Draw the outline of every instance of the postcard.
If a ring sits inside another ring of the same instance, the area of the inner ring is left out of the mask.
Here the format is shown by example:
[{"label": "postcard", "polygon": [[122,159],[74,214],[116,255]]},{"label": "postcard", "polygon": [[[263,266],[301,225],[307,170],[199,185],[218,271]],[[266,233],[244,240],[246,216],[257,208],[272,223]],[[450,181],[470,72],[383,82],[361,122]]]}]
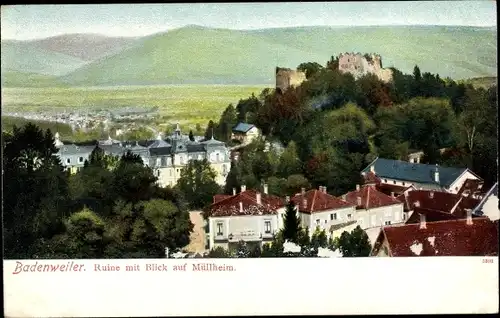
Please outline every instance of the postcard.
[{"label": "postcard", "polygon": [[418,1],[410,2],[208,3],[146,4],[26,5],[1,6],[2,149],[4,268],[5,317],[97,317],[223,315],[308,315],[498,313],[498,140],[496,3],[492,1]]}]

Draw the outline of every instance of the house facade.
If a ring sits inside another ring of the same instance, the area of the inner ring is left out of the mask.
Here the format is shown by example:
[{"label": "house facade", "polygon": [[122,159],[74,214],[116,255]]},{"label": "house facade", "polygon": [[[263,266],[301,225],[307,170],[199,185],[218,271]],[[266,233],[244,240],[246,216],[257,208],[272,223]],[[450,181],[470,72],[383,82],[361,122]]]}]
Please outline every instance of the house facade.
[{"label": "house facade", "polygon": [[252,142],[252,141],[260,136],[260,132],[258,128],[254,125],[240,122],[232,129],[232,134],[231,139],[236,140],[237,140],[243,144],[247,144]]},{"label": "house facade", "polygon": [[373,172],[379,177],[382,183],[396,185],[405,187],[412,186],[418,189],[441,191],[453,193],[457,193],[463,185],[468,179],[479,180],[482,179],[467,168],[444,167],[436,165],[432,165],[408,162],[404,161],[381,158],[377,158],[367,166],[361,173]]},{"label": "house facade", "polygon": [[396,199],[395,197],[389,196],[377,190],[375,184],[368,183],[362,186],[358,185],[356,186],[356,190],[347,193],[342,196],[344,200],[356,206],[355,218],[362,229],[367,229],[377,227],[384,225],[396,224],[404,222],[403,203]]},{"label": "house facade", "polygon": [[492,187],[486,194],[482,199],[478,205],[472,210],[473,214],[478,215],[489,217],[488,218],[493,221],[498,221],[500,217],[499,205],[498,192],[498,181]]},{"label": "house facade", "polygon": [[272,241],[276,233],[283,225],[283,216],[285,212],[285,201],[278,197],[269,195],[267,191],[267,185],[264,185],[263,192],[255,190],[248,190],[243,186],[240,192],[230,196],[219,196],[214,198],[214,202],[208,209],[208,221],[209,233],[208,237],[210,249],[220,247],[230,250],[234,248],[238,242],[243,241],[250,244],[256,244],[260,245]]},{"label": "house facade", "polygon": [[355,205],[328,194],[325,187],[319,187],[319,189],[313,189],[306,192],[304,187],[301,192],[289,199],[296,205],[298,211],[302,227],[307,228],[311,236],[317,228],[325,231],[328,237],[332,236],[339,226],[347,223],[352,224],[355,220],[356,214]]}]

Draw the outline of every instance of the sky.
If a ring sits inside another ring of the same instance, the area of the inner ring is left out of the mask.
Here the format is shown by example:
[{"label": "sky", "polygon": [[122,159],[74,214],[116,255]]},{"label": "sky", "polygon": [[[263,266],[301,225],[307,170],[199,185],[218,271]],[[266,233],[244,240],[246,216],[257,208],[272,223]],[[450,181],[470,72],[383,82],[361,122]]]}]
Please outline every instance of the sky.
[{"label": "sky", "polygon": [[234,29],[257,29],[281,27],[306,26],[424,25],[445,25],[496,26],[496,2],[491,0],[479,1],[449,1],[351,2],[235,3],[129,4],[87,5],[23,5],[1,6],[1,38],[23,40],[43,38],[68,33],[96,33],[111,36],[143,36],[193,24],[211,27]]}]

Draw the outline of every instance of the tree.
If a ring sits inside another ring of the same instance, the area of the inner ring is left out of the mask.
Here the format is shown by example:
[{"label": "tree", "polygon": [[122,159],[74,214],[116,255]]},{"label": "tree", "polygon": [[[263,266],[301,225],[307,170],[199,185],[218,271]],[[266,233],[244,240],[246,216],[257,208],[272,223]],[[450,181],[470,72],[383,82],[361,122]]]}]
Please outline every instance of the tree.
[{"label": "tree", "polygon": [[302,162],[301,162],[297,152],[297,146],[294,141],[290,141],[290,142],[287,146],[284,151],[280,156],[277,174],[281,177],[286,178],[291,175],[296,174],[300,174],[302,171]]},{"label": "tree", "polygon": [[207,256],[209,258],[230,258],[231,256],[229,252],[222,247],[220,246],[210,250]]},{"label": "tree", "polygon": [[32,123],[28,123],[23,128],[13,127],[12,135],[4,137],[3,158],[3,178],[10,181],[3,184],[3,195],[4,252],[6,258],[32,258],[35,244],[39,240],[49,239],[63,230],[63,219],[67,213],[69,192],[67,175],[64,171],[59,160],[55,155],[57,151],[52,134],[48,129],[45,134],[40,128]]},{"label": "tree", "polygon": [[293,174],[295,175],[290,175],[286,180],[286,193],[290,195],[292,195],[298,193],[302,188],[306,188],[306,189],[310,188],[310,184],[309,182],[303,175],[299,174]]},{"label": "tree", "polygon": [[192,130],[190,130],[189,135],[189,140],[191,141],[195,141],[194,135]]},{"label": "tree", "polygon": [[195,209],[201,209],[212,202],[212,199],[215,194],[219,193],[221,189],[215,180],[216,176],[216,173],[210,165],[209,161],[205,159],[203,160],[191,160],[186,167],[182,170],[180,178],[177,183],[176,187],[184,194],[185,198],[187,198],[190,208]]},{"label": "tree", "polygon": [[371,245],[368,236],[365,231],[363,231],[359,225],[350,233],[345,230],[341,235],[338,242],[338,247],[340,251],[344,257],[365,257],[370,255],[371,249]]},{"label": "tree", "polygon": [[226,142],[230,142],[232,133],[232,129],[237,123],[237,113],[235,108],[231,103],[224,111],[221,116],[219,122],[217,126],[217,139]]},{"label": "tree", "polygon": [[319,227],[317,227],[314,232],[311,238],[311,245],[316,249],[320,247],[325,248],[328,246],[328,240],[327,235],[325,230],[320,230]]},{"label": "tree", "polygon": [[233,189],[236,189],[237,192],[239,192],[242,184],[242,175],[241,171],[239,167],[239,162],[233,160],[231,164],[231,167],[229,172],[226,178],[226,180],[224,188],[224,193],[227,194],[232,195],[233,193]]},{"label": "tree", "polygon": [[300,223],[298,216],[297,209],[294,203],[290,200],[286,207],[286,213],[284,217],[283,239],[291,242],[298,243],[298,236],[301,228]]},{"label": "tree", "polygon": [[304,63],[301,63],[297,68],[298,72],[299,71],[305,72],[307,80],[308,79],[310,78],[320,71],[323,67],[321,64],[314,62],[308,62]]},{"label": "tree", "polygon": [[215,135],[214,135],[217,129],[217,125],[211,120],[210,120],[207,127],[205,132],[204,137],[205,140],[210,140],[213,136],[215,139]]}]

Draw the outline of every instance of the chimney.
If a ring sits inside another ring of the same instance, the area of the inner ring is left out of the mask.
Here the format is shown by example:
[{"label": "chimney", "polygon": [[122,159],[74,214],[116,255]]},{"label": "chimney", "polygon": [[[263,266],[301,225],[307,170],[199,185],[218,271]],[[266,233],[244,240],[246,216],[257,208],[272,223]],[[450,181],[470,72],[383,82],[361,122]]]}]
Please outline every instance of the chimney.
[{"label": "chimney", "polygon": [[303,186],[301,189],[301,194],[304,195],[305,195],[305,189]]},{"label": "chimney", "polygon": [[434,197],[434,192],[432,191],[429,192],[429,197],[432,198]]},{"label": "chimney", "polygon": [[420,218],[420,224],[419,228],[422,229],[426,229],[426,218],[425,214],[419,214]]},{"label": "chimney", "polygon": [[373,173],[375,173],[375,168],[373,164],[371,167],[370,165],[370,171]]},{"label": "chimney", "polygon": [[323,188],[324,187],[320,186],[318,188],[320,192],[323,192]]},{"label": "chimney", "polygon": [[395,198],[393,197],[395,197],[395,193],[393,192],[391,192],[391,197]]},{"label": "chimney", "polygon": [[346,194],[344,194],[343,196],[342,194],[342,198],[345,202],[346,198]]},{"label": "chimney", "polygon": [[325,186],[323,186],[323,193],[327,194],[327,187]]},{"label": "chimney", "polygon": [[231,189],[233,190],[233,195],[236,195],[236,188]]},{"label": "chimney", "polygon": [[268,192],[268,184],[264,184],[263,186],[264,190],[264,194],[266,194],[267,196]]},{"label": "chimney", "polygon": [[302,204],[303,202],[303,208],[306,209],[307,207],[307,200],[308,199],[304,198]]},{"label": "chimney", "polygon": [[241,201],[239,203],[240,212],[243,213],[243,205]]},{"label": "chimney", "polygon": [[256,194],[256,198],[257,204],[261,205],[262,201],[261,203],[261,193],[257,192]]},{"label": "chimney", "polygon": [[241,185],[241,191],[239,192],[245,192],[246,190],[246,185]]},{"label": "chimney", "polygon": [[467,225],[471,225],[473,224],[472,217],[472,211],[471,209],[467,209],[466,212],[467,214],[466,219],[466,223]]},{"label": "chimney", "polygon": [[360,198],[358,195],[357,200],[357,205],[360,206],[361,206],[362,202],[361,196]]},{"label": "chimney", "polygon": [[285,200],[287,203],[290,202],[290,196],[286,196],[285,199]]},{"label": "chimney", "polygon": [[438,164],[436,164],[436,167],[434,173],[434,181],[437,183],[439,183],[439,175]]},{"label": "chimney", "polygon": [[358,183],[356,186],[356,191],[359,191],[360,190],[360,186]]}]

